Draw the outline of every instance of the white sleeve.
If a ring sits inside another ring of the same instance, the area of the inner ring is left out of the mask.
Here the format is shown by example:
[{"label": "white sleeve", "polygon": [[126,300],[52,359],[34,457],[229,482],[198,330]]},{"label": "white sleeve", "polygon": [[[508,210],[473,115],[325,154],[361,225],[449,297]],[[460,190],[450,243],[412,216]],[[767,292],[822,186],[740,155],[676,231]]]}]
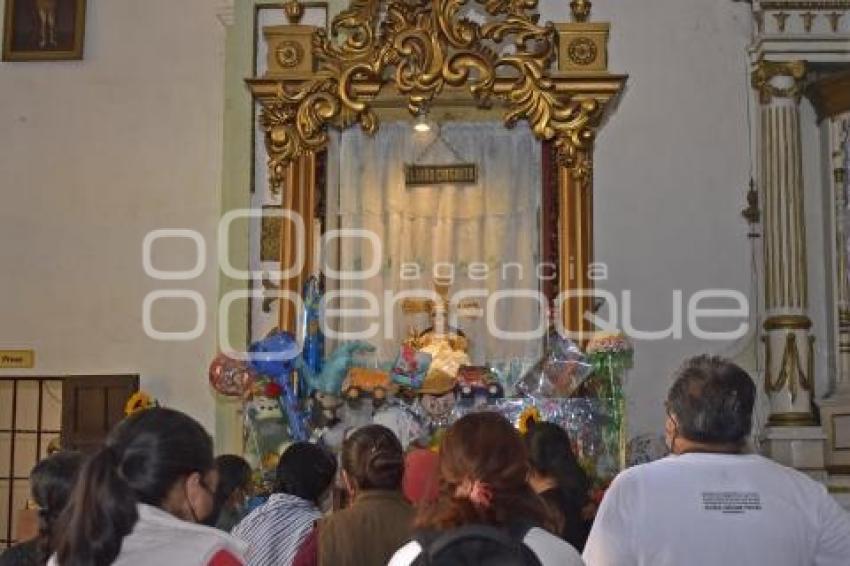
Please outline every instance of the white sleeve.
[{"label": "white sleeve", "polygon": [[422,551],[421,545],[415,541],[411,541],[396,551],[386,566],[409,566],[419,555]]},{"label": "white sleeve", "polygon": [[818,540],[813,562],[814,566],[845,566],[850,563],[850,513],[843,509],[831,495],[824,489],[822,502],[819,513],[820,525]]},{"label": "white sleeve", "polygon": [[627,509],[628,490],[633,487],[622,474],[612,484],[603,498],[584,550],[583,558],[587,566],[630,566],[637,565],[637,557],[630,547],[631,536],[630,527],[636,516]]},{"label": "white sleeve", "polygon": [[524,544],[535,554],[542,566],[585,566],[584,562],[579,554],[570,544],[556,536],[540,528],[535,527],[529,530],[523,540]]}]

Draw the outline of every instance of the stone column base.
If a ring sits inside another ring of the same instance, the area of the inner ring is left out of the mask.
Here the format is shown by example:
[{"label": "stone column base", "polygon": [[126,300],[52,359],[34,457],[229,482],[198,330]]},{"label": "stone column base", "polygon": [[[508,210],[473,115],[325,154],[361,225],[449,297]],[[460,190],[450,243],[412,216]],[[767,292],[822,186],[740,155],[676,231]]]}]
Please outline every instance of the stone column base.
[{"label": "stone column base", "polygon": [[768,426],[763,437],[763,449],[764,455],[782,464],[796,469],[807,474],[817,481],[825,482],[827,478],[824,455],[826,435],[820,426],[795,426],[773,427]]}]

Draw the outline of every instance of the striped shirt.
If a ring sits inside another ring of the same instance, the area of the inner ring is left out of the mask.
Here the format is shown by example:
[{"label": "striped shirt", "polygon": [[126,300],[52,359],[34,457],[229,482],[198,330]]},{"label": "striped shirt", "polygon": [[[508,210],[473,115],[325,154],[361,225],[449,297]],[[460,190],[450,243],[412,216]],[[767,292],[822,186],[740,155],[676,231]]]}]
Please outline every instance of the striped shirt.
[{"label": "striped shirt", "polygon": [[312,529],[316,521],[323,516],[314,503],[289,494],[278,493],[272,495],[267,502],[250,513],[232,531],[233,536],[248,543],[247,562],[248,566],[290,566],[299,548]]}]

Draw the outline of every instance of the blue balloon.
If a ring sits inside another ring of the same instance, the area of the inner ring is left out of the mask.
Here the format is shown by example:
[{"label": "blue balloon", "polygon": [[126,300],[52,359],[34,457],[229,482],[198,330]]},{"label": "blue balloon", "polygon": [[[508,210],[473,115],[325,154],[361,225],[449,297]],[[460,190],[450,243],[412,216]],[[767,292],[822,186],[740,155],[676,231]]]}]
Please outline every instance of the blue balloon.
[{"label": "blue balloon", "polygon": [[271,377],[277,381],[281,381],[292,372],[301,349],[292,333],[276,330],[271,333],[266,337],[252,344],[250,348],[250,364],[257,372]]}]

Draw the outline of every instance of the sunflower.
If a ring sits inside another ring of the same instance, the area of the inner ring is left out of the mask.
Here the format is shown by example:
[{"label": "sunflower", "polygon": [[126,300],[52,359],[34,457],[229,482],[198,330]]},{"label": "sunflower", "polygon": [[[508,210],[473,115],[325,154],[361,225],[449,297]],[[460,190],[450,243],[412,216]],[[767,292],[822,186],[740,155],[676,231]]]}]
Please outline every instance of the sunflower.
[{"label": "sunflower", "polygon": [[541,414],[538,408],[534,406],[527,406],[522,412],[519,417],[517,426],[521,434],[525,435],[534,424],[542,421],[543,419]]},{"label": "sunflower", "polygon": [[129,416],[136,412],[158,406],[158,402],[145,392],[140,390],[133,394],[127,401],[125,405],[125,415]]}]

